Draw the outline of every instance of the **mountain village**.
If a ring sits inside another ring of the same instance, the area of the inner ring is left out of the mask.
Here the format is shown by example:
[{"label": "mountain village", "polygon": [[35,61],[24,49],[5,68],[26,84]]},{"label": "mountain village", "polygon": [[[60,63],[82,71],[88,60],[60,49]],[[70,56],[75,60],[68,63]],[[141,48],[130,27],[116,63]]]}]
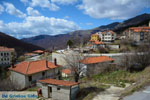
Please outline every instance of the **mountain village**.
[{"label": "mountain village", "polygon": [[[146,48],[148,44],[149,46],[150,22],[148,26],[130,27],[123,31],[121,35],[111,30],[100,31],[93,34],[91,34],[90,40],[86,42],[86,44],[82,44],[78,47],[74,47],[72,42],[70,39],[67,43],[67,49],[48,51],[50,50],[36,50],[32,52],[26,52],[25,54],[18,57],[16,52],[14,48],[10,48],[2,46],[0,48],[0,66],[8,70],[6,72],[3,76],[5,77],[1,81],[1,90],[8,91],[27,91],[31,90],[32,91],[37,92],[38,98],[44,100],[44,99],[55,100],[121,100],[128,100],[122,98],[124,97],[132,92],[133,93],[136,89],[149,82],[149,76],[145,76],[142,74],[136,73],[133,71],[140,71],[140,73],[144,73],[146,68],[150,69],[147,66],[149,65],[148,56],[145,56],[150,53],[149,48]],[[142,76],[144,81],[137,80]],[[136,52],[132,52],[138,50],[136,49],[140,48],[140,50]],[[135,59],[139,57],[141,59]]]}]

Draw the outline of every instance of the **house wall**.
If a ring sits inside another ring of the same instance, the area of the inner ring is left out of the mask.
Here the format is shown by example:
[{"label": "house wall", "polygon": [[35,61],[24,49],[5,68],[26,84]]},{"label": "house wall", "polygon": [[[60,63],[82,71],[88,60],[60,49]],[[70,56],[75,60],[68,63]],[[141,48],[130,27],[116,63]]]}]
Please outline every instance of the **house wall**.
[{"label": "house wall", "polygon": [[106,45],[111,49],[119,49],[120,47],[120,45]]},{"label": "house wall", "polygon": [[[54,78],[58,79],[58,70],[60,69],[56,68],[58,69],[47,70],[49,71],[43,71],[45,72],[45,76],[42,75],[42,72],[30,75],[25,75],[14,71],[10,71],[11,73],[10,77],[12,82],[14,83],[18,83],[17,84],[20,88],[21,89],[26,88],[24,87],[28,87],[36,83],[36,81],[41,79],[48,78]],[[29,81],[29,76],[32,76],[32,81]]]},{"label": "house wall", "polygon": [[44,77],[42,74],[42,72],[40,72],[35,74],[29,75],[32,76],[32,80],[30,83],[29,79],[29,76],[26,76],[26,83],[27,85],[25,86],[29,86],[36,83],[36,81],[41,79],[48,78],[54,78],[58,79],[58,70],[60,69],[57,68],[49,70],[48,71],[44,71],[45,73]]},{"label": "house wall", "polygon": [[89,76],[101,73],[102,72],[107,68],[111,66],[110,64],[113,62],[102,62],[104,63],[91,64],[87,64],[87,74],[86,72],[87,76]]},{"label": "house wall", "polygon": [[11,71],[9,72],[11,73],[10,78],[14,85],[15,83],[18,87],[19,88],[21,89],[26,87],[26,79],[25,75],[22,74],[17,72]]},{"label": "house wall", "polygon": [[77,100],[75,99],[76,97],[76,96],[80,89],[79,85],[74,85],[76,86],[72,86],[71,91],[71,100]]},{"label": "house wall", "polygon": [[62,77],[68,77],[68,75],[67,74],[62,72]]},{"label": "house wall", "polygon": [[42,83],[42,96],[46,98],[48,98],[48,86],[47,85],[43,85]]},{"label": "house wall", "polygon": [[[80,85],[76,85],[71,87],[67,86],[64,86],[50,85],[51,84],[47,85],[43,83],[42,84],[42,96],[46,98],[49,98],[50,94],[49,88],[51,87],[52,88],[51,97],[53,100],[75,100],[75,98],[80,89],[79,86]],[[59,90],[56,88],[61,88]]]},{"label": "house wall", "polygon": [[65,54],[61,53],[52,53],[52,60],[53,62],[56,57],[57,61],[57,64],[64,66],[68,65],[67,64],[64,58],[65,58]]},{"label": "house wall", "polygon": [[57,90],[58,86],[50,85],[52,88],[52,98],[55,100],[60,100],[61,97],[61,100],[70,100],[70,87],[61,87],[60,85],[60,90]]},{"label": "house wall", "polygon": [[104,34],[101,33],[103,32],[98,32],[100,39],[101,37],[101,41],[102,41],[106,42],[104,41],[108,42],[107,41],[109,42],[110,40],[110,42],[115,40],[116,38],[116,34],[112,34],[109,32],[108,32]]}]

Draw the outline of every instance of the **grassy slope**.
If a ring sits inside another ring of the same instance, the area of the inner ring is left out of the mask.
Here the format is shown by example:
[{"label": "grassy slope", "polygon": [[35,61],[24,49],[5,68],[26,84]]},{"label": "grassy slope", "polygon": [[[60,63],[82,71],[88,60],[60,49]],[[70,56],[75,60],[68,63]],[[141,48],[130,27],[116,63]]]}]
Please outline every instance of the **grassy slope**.
[{"label": "grassy slope", "polygon": [[[91,80],[87,80],[86,78],[82,79],[83,80],[87,83],[81,84],[81,90],[82,90],[92,87],[96,88],[95,92],[94,90],[93,92],[91,88],[83,99],[84,100],[91,100],[94,96],[100,92],[102,92],[99,90],[101,90],[105,91],[104,90],[110,86],[108,85],[113,85],[121,87],[125,87],[125,83],[136,83],[134,84],[129,87],[124,90],[126,91],[123,91],[122,96],[122,97],[130,94],[139,89],[140,89],[149,83],[150,83],[150,67],[147,67],[146,69],[140,72],[130,73],[126,71],[113,71],[115,72],[104,73],[92,76]],[[81,100],[80,98],[79,100]],[[92,92],[89,92],[90,91]]]}]

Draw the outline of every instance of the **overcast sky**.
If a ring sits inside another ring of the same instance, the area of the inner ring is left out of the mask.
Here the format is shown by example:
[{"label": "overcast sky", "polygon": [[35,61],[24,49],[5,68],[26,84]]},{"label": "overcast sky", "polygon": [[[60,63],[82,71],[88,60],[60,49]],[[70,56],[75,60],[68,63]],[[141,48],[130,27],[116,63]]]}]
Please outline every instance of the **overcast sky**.
[{"label": "overcast sky", "polygon": [[30,37],[43,34],[54,35],[59,34],[63,34],[76,30],[85,29],[89,29],[97,27],[101,25],[104,25],[109,24],[113,22],[120,22],[126,19],[145,13],[150,13],[150,0],[0,0],[0,31],[3,32],[20,39],[21,38]]}]

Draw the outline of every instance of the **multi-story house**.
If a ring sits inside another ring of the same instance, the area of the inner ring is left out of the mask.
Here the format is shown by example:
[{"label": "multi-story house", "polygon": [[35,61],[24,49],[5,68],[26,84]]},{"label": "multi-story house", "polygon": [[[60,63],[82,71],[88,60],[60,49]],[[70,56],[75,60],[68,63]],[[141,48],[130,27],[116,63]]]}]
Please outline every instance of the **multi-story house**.
[{"label": "multi-story house", "polygon": [[36,84],[36,80],[37,81],[41,79],[50,78],[59,79],[61,74],[60,71],[61,67],[59,64],[58,66],[55,59],[54,63],[50,62],[46,60],[38,60],[36,61],[24,61],[15,65],[10,67],[9,69],[11,73],[10,76],[10,78],[13,84],[16,84],[18,89],[22,89]]},{"label": "multi-story house", "polygon": [[150,27],[132,27],[128,29],[123,32],[123,33],[126,37],[126,39],[132,39],[133,41],[140,42],[144,42],[148,41],[150,34]]},{"label": "multi-story house", "polygon": [[15,49],[13,48],[9,48],[1,46],[0,47],[0,66],[9,66],[12,62],[13,57],[15,57]]},{"label": "multi-story house", "polygon": [[100,40],[103,42],[113,42],[116,38],[116,33],[110,30],[106,30],[108,31],[100,32],[96,33],[99,34]]}]

